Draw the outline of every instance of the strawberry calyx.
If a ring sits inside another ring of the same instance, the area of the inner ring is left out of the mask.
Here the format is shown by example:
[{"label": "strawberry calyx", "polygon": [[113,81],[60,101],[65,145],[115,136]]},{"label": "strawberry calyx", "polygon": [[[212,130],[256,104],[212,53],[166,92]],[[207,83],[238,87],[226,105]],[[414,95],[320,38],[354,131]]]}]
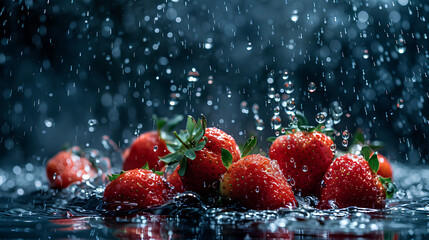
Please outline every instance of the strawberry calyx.
[{"label": "strawberry calyx", "polygon": [[[308,121],[306,117],[301,112],[297,111],[293,117],[292,115],[292,119],[293,119],[291,123],[289,123],[288,127],[280,127],[274,130],[280,131],[282,135],[283,134],[287,135],[296,133],[297,132],[305,132],[309,133],[314,132],[319,132],[324,134],[330,137],[332,137],[335,131],[336,130],[330,127],[326,127],[324,124],[320,124],[316,126],[311,126]],[[268,137],[267,140],[269,142],[273,142],[279,136]],[[279,135],[280,137],[280,132]]]},{"label": "strawberry calyx", "polygon": [[360,128],[358,128],[353,135],[352,146],[349,148],[353,150],[353,146],[360,145],[360,146],[367,145],[372,149],[372,150],[377,151],[384,147],[384,143],[381,141],[376,140],[374,141],[365,140],[364,133],[362,129]]},{"label": "strawberry calyx", "polygon": [[176,115],[171,118],[172,119],[165,117],[159,118],[157,115],[153,114],[152,117],[155,122],[156,127],[159,135],[162,140],[167,141],[172,141],[175,139],[174,138],[170,133],[173,129],[177,127],[177,126],[183,119],[183,115]]},{"label": "strawberry calyx", "polygon": [[[257,140],[256,136],[251,136],[245,143],[242,148],[242,152],[241,157],[242,158],[250,154],[256,145],[257,144]],[[230,151],[227,150],[223,148],[221,148],[221,156],[223,165],[228,169],[230,165],[231,165],[233,161],[233,157]]]},{"label": "strawberry calyx", "polygon": [[[152,172],[160,176],[164,175],[164,172],[160,171],[156,171],[153,167],[153,169],[149,169],[149,166],[147,162],[141,169],[153,171]],[[120,170],[122,171],[118,174],[116,174],[108,175],[108,179],[111,181],[115,180],[116,179],[121,175],[129,171]]]},{"label": "strawberry calyx", "polygon": [[171,141],[166,141],[167,147],[171,153],[159,158],[167,164],[167,171],[172,171],[176,169],[180,165],[178,172],[181,177],[185,174],[187,165],[187,159],[193,160],[197,157],[195,152],[201,150],[206,146],[207,139],[204,135],[207,127],[207,123],[206,118],[202,115],[201,119],[195,120],[192,116],[188,116],[186,126],[186,130],[181,130],[178,134],[176,131],[174,132],[175,140]]}]

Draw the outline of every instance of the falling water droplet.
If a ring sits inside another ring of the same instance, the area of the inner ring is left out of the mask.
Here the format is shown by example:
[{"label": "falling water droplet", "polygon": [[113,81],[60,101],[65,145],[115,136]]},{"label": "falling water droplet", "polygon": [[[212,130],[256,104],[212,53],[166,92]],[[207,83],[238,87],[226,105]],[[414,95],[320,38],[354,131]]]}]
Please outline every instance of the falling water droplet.
[{"label": "falling water droplet", "polygon": [[310,82],[308,87],[308,91],[311,93],[315,92],[317,88],[316,84],[314,82]]},{"label": "falling water droplet", "polygon": [[240,105],[241,111],[242,113],[247,114],[249,113],[248,105],[247,101],[242,101]]},{"label": "falling water droplet", "polygon": [[293,98],[291,98],[287,100],[286,103],[286,113],[288,114],[292,114],[294,111],[296,106],[295,105],[295,99]]},{"label": "falling water droplet", "polygon": [[276,93],[274,97],[275,102],[280,102],[281,99],[280,94]]},{"label": "falling water droplet", "polygon": [[249,51],[252,50],[253,47],[251,42],[248,42],[246,49],[247,50]]},{"label": "falling water droplet", "polygon": [[325,122],[327,117],[327,113],[325,112],[319,112],[316,116],[316,122],[320,124],[324,123]]},{"label": "falling water droplet", "polygon": [[302,170],[303,172],[307,172],[308,171],[308,167],[305,165],[303,165]]},{"label": "falling water droplet", "polygon": [[369,57],[369,52],[366,48],[363,52],[363,57],[364,59],[368,59]]},{"label": "falling water droplet", "polygon": [[348,140],[344,139],[342,141],[342,145],[345,147],[349,146],[348,145]]},{"label": "falling water droplet", "polygon": [[155,145],[153,149],[153,150],[155,153],[158,149],[158,145]]},{"label": "falling water droplet", "polygon": [[278,106],[277,105],[274,109],[274,115],[276,116],[280,115],[280,107]]},{"label": "falling water droplet", "polygon": [[197,68],[192,68],[191,71],[188,72],[188,75],[187,80],[190,82],[197,82],[199,79],[199,72],[195,69]]},{"label": "falling water droplet", "polygon": [[270,87],[268,90],[268,97],[271,99],[273,99],[275,95],[275,91],[274,87]]},{"label": "falling water droplet", "polygon": [[294,83],[291,81],[289,80],[284,83],[285,92],[288,94],[290,94],[294,92]]},{"label": "falling water droplet", "polygon": [[262,131],[264,128],[264,122],[263,120],[258,118],[257,120],[256,118],[256,128],[258,131]]},{"label": "falling water droplet", "polygon": [[330,149],[333,153],[336,149],[336,144],[334,143],[330,146]]},{"label": "falling water droplet", "polygon": [[271,128],[273,129],[277,129],[281,127],[281,119],[279,115],[276,115],[272,117],[271,120]]},{"label": "falling water droplet", "polygon": [[404,106],[404,100],[401,98],[398,99],[396,104],[397,108],[402,109]]},{"label": "falling water droplet", "polygon": [[344,130],[342,133],[342,138],[346,140],[349,139],[350,135],[348,130]]},{"label": "falling water droplet", "polygon": [[402,35],[401,34],[396,42],[395,48],[396,50],[399,54],[403,54],[406,50],[405,41]]}]

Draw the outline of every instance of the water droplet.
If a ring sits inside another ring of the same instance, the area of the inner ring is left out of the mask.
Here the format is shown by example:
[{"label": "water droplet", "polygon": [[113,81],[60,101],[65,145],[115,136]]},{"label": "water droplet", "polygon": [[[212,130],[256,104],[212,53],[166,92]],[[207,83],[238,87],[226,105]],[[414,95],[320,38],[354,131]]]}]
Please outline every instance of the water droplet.
[{"label": "water droplet", "polygon": [[402,35],[401,34],[396,42],[395,48],[396,50],[399,54],[403,54],[406,50],[405,41]]},{"label": "water droplet", "polygon": [[302,170],[303,172],[307,172],[308,171],[308,167],[305,165],[303,165]]},{"label": "water droplet", "polygon": [[311,93],[315,92],[317,88],[316,84],[314,82],[310,82],[308,87],[308,91]]},{"label": "water droplet", "polygon": [[280,132],[278,131],[276,131],[275,134],[275,136],[278,136],[276,137],[280,136]]},{"label": "water droplet", "polygon": [[271,99],[273,99],[275,95],[275,91],[274,87],[270,87],[268,90],[268,97]]},{"label": "water droplet", "polygon": [[349,146],[348,145],[348,140],[344,139],[343,138],[342,145],[345,147]]},{"label": "water droplet", "polygon": [[197,68],[192,68],[191,71],[188,72],[188,75],[187,80],[190,82],[197,82],[199,79],[199,72],[195,69]]},{"label": "water droplet", "polygon": [[94,126],[99,122],[95,119],[89,119],[88,121],[88,125],[90,126]]},{"label": "water droplet", "polygon": [[282,73],[281,78],[283,81],[287,81],[289,78],[289,74],[288,70],[284,70]]},{"label": "water droplet", "polygon": [[325,122],[327,117],[327,113],[325,112],[319,112],[316,116],[316,122],[320,124],[324,123]]},{"label": "water droplet", "polygon": [[330,149],[333,153],[336,149],[336,144],[334,143],[330,146]]},{"label": "water droplet", "polygon": [[369,52],[366,48],[363,52],[363,57],[364,59],[368,59],[369,57]]},{"label": "water droplet", "polygon": [[396,104],[397,108],[402,109],[404,106],[404,100],[401,98],[398,99]]},{"label": "water droplet", "polygon": [[348,130],[344,130],[342,133],[342,138],[346,140],[349,139],[350,135]]},{"label": "water droplet", "polygon": [[240,104],[240,108],[242,113],[247,114],[249,113],[248,105],[247,101],[242,101]]},{"label": "water droplet", "polygon": [[338,124],[341,120],[341,116],[343,115],[343,111],[341,106],[340,105],[337,101],[335,101],[331,103],[330,108],[331,113],[333,121],[334,124]]},{"label": "water droplet", "polygon": [[290,94],[294,92],[294,84],[293,82],[289,80],[290,81],[287,81],[284,83],[285,91],[287,94]]},{"label": "water droplet", "polygon": [[246,49],[247,50],[249,51],[252,50],[253,47],[251,42],[248,42]]},{"label": "water droplet", "polygon": [[287,100],[286,103],[286,112],[287,114],[291,114],[294,112],[296,105],[295,107],[296,102],[295,104],[295,99],[293,98],[291,98]]},{"label": "water droplet", "polygon": [[277,105],[274,109],[274,115],[276,116],[280,115],[280,107],[278,106]]},{"label": "water droplet", "polygon": [[258,118],[257,120],[256,118],[256,128],[258,131],[262,131],[264,128],[264,121],[262,119]]},{"label": "water droplet", "polygon": [[258,115],[259,107],[259,105],[255,103],[255,104],[252,105],[252,110],[253,114]]},{"label": "water droplet", "polygon": [[49,118],[50,119],[46,119],[44,122],[45,126],[49,128],[53,126],[54,124],[53,119]]},{"label": "water droplet", "polygon": [[274,97],[275,102],[280,102],[281,99],[280,94],[276,93]]},{"label": "water droplet", "polygon": [[276,115],[272,117],[271,120],[271,128],[273,129],[277,129],[281,127],[281,119],[279,115]]},{"label": "water droplet", "polygon": [[155,145],[153,149],[153,150],[155,153],[158,149],[158,145]]}]

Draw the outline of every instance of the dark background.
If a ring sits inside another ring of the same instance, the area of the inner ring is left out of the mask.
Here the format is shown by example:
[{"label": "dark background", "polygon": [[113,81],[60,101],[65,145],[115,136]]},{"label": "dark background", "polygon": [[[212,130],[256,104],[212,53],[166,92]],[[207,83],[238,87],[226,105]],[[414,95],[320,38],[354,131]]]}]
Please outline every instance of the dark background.
[{"label": "dark background", "polygon": [[[352,133],[358,127],[364,128],[368,138],[381,140],[386,143],[385,153],[394,161],[408,162],[412,164],[425,163],[429,155],[428,142],[428,57],[429,4],[424,1],[229,1],[81,1],[77,0],[59,1],[4,1],[0,2],[0,85],[1,113],[0,166],[22,164],[31,160],[42,164],[66,143],[99,148],[101,136],[108,135],[122,147],[126,147],[137,133],[153,129],[151,115],[172,116],[176,113],[198,115],[203,112],[209,120],[209,125],[217,126],[231,134],[241,143],[251,134],[258,134],[262,149],[266,151],[268,144],[262,140],[274,134],[270,122],[276,102],[268,96],[270,86],[285,99],[292,97],[296,99],[298,110],[304,111],[312,124],[316,124],[315,117],[318,112],[327,111],[330,117],[329,107],[335,100],[342,106],[343,116],[335,128],[340,131],[347,129]],[[289,96],[283,93],[284,83],[281,72],[287,70],[296,90]],[[264,130],[258,132],[251,107],[255,103],[259,105],[259,116],[264,122]],[[188,73],[193,67],[199,72],[199,80],[194,83],[187,81]],[[310,93],[307,86],[311,81],[317,85],[317,91]],[[282,123],[287,123],[285,111],[281,106]],[[88,123],[92,118],[98,121],[93,127]],[[341,136],[335,141],[341,149]],[[248,109],[240,108],[247,102]]]}]

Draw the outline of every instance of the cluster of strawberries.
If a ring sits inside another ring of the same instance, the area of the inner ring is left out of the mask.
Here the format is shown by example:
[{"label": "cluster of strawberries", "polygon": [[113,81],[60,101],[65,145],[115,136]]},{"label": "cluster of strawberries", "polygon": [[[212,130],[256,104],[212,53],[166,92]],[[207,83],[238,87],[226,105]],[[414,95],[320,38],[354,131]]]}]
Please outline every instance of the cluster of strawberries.
[{"label": "cluster of strawberries", "polygon": [[[221,199],[223,203],[231,203],[251,209],[265,209],[294,208],[298,205],[295,196],[316,196],[319,200],[318,207],[322,209],[354,206],[372,208],[384,208],[384,199],[392,197],[395,187],[391,181],[392,171],[390,163],[382,156],[364,144],[362,139],[353,147],[355,154],[350,153],[334,158],[335,145],[328,135],[334,130],[323,126],[314,127],[308,126],[305,118],[298,116],[298,121],[282,131],[286,135],[281,135],[273,139],[268,158],[259,154],[249,155],[256,145],[256,137],[251,137],[240,149],[233,137],[217,128],[207,128],[204,116],[197,120],[189,116],[186,123],[186,130],[169,134],[183,118],[179,116],[170,120],[163,118],[155,118],[158,130],[144,133],[137,138],[129,149],[124,151],[123,172],[109,176],[110,182],[106,187],[103,200],[106,209],[113,211],[148,208],[164,204],[177,194],[186,191],[192,191],[207,199]],[[63,188],[74,182],[86,180],[93,175],[93,167],[87,159],[81,156],[79,161],[73,160],[73,151],[59,153],[47,163],[47,175],[53,188]]]}]

